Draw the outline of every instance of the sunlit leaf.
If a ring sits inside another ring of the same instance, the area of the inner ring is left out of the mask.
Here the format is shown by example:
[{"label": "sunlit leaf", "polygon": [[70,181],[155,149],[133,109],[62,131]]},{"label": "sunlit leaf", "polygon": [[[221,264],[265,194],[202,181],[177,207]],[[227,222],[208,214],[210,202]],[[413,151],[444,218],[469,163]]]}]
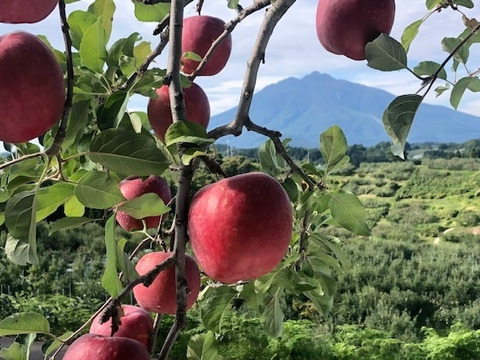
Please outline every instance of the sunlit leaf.
[{"label": "sunlit leaf", "polygon": [[24,312],[11,315],[0,322],[0,336],[5,336],[22,334],[37,333],[50,334],[50,326],[48,321],[42,314],[31,312]]},{"label": "sunlit leaf", "polygon": [[153,193],[146,193],[141,196],[125,202],[118,206],[118,210],[125,212],[137,219],[141,219],[145,217],[154,216],[158,216],[167,213],[171,209],[166,206],[161,198],[157,194]]},{"label": "sunlit leaf", "polygon": [[85,11],[77,10],[70,13],[68,17],[68,22],[73,45],[77,49],[79,49],[81,41],[87,29],[97,21],[97,17],[90,13]]},{"label": "sunlit leaf", "polygon": [[397,41],[388,35],[383,33],[376,38],[373,42],[367,43],[365,48],[367,63],[368,66],[375,69],[383,71],[394,71],[403,69],[407,67],[407,56],[404,47]]},{"label": "sunlit leaf", "polygon": [[366,215],[364,206],[354,194],[348,193],[331,193],[331,197],[329,203],[330,210],[333,217],[342,227],[359,235],[370,235],[370,230],[366,222]]},{"label": "sunlit leaf", "polygon": [[97,20],[93,25],[90,25],[83,36],[80,46],[80,56],[83,64],[91,70],[96,72],[101,73],[107,56],[106,46],[107,40],[104,28],[102,26],[101,20]]},{"label": "sunlit leaf", "polygon": [[76,196],[72,196],[64,205],[64,212],[67,217],[82,217],[85,213],[85,206],[80,202]]},{"label": "sunlit leaf", "polygon": [[213,143],[214,139],[209,138],[207,134],[206,129],[202,126],[196,123],[188,121],[178,121],[169,126],[165,135],[165,142],[167,146],[178,143],[190,143],[198,145],[207,145]]},{"label": "sunlit leaf", "polygon": [[115,4],[113,0],[96,0],[89,6],[88,11],[93,14],[98,18],[101,19],[101,24],[104,30],[106,37],[106,43],[109,39],[112,31],[113,20],[113,16],[116,8]]},{"label": "sunlit leaf", "polygon": [[75,195],[82,204],[89,208],[104,209],[114,206],[125,200],[119,189],[118,184],[107,172],[91,171],[84,175],[75,188]]},{"label": "sunlit leaf", "polygon": [[170,3],[160,3],[152,5],[147,5],[141,2],[136,1],[135,4],[135,14],[136,18],[140,21],[147,22],[161,22],[168,14],[170,10]]},{"label": "sunlit leaf", "polygon": [[401,37],[401,43],[407,53],[411,44],[415,38],[418,34],[419,30],[420,27],[423,22],[423,20],[417,20],[406,27]]},{"label": "sunlit leaf", "polygon": [[426,6],[428,10],[432,10],[433,9],[439,4],[443,2],[445,0],[426,0]]},{"label": "sunlit leaf", "polygon": [[[330,173],[336,165],[343,161],[345,164],[345,155],[348,148],[346,138],[342,130],[336,124],[328,129],[320,135],[320,143],[321,145],[320,150],[324,159],[326,163],[326,167],[325,172]],[[349,159],[348,157],[347,163]]]},{"label": "sunlit leaf", "polygon": [[36,221],[38,222],[44,219],[56,211],[58,207],[66,203],[74,194],[74,184],[62,182],[60,182],[44,188],[40,188],[37,195],[36,214]]}]

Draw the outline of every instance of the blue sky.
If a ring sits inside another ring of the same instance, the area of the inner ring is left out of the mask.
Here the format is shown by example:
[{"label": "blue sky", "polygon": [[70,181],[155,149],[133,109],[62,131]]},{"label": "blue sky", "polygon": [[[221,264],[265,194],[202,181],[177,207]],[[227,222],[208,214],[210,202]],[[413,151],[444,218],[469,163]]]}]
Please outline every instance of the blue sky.
[{"label": "blue sky", "polygon": [[[302,77],[314,71],[328,73],[334,77],[381,88],[398,95],[416,92],[421,84],[407,71],[385,73],[369,69],[364,61],[354,61],[344,57],[326,52],[318,42],[315,30],[315,14],[317,2],[308,0],[298,0],[279,24],[267,50],[266,64],[262,66],[259,74],[257,90],[287,77]],[[213,114],[221,112],[234,106],[238,100],[244,71],[263,15],[262,10],[242,22],[233,33],[233,51],[227,67],[219,74],[213,77],[197,78],[198,84],[203,87],[209,97]],[[418,38],[411,48],[409,54],[409,65],[412,67],[421,60],[429,60],[442,62],[446,55],[441,48],[440,42],[443,36],[457,36],[463,29],[460,13],[449,10],[434,15],[422,27]],[[156,24],[140,23],[133,17],[133,4],[128,0],[116,0],[117,9],[114,19],[113,39],[126,36],[135,31],[139,32],[145,40],[151,41],[153,47],[158,40],[150,35]],[[0,24],[0,34],[20,29],[47,36],[55,47],[62,49],[63,45],[57,10],[39,24],[25,25]],[[423,17],[427,12],[423,1],[397,0],[397,7],[395,23],[391,35],[399,40],[405,26]],[[226,0],[206,0],[203,13],[219,17],[227,21],[235,17],[236,13],[226,7]],[[460,106],[459,111],[480,115],[480,95],[465,97]],[[134,98],[129,105],[130,109],[145,110],[147,100],[142,98]],[[448,105],[448,93],[436,99],[433,93],[426,101],[441,105]],[[78,9],[86,9],[92,1],[82,0],[67,7],[68,12]],[[186,16],[195,16],[194,5],[186,9]],[[157,66],[166,67],[164,55],[157,60]],[[466,15],[474,17],[475,10],[465,10]],[[472,63],[471,67],[475,70],[478,64]],[[471,58],[480,58],[472,53]]]}]

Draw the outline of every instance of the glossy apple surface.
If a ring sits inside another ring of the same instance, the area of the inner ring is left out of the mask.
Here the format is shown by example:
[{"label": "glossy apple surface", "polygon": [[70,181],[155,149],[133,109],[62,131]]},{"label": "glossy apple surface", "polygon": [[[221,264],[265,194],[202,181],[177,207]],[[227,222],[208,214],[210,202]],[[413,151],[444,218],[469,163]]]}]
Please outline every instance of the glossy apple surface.
[{"label": "glossy apple surface", "polygon": [[335,54],[344,55],[355,60],[361,60],[365,59],[365,45],[374,40],[382,33],[390,33],[393,25],[395,14],[395,0],[371,0],[367,1],[359,0],[319,0],[316,15],[316,28],[318,37],[320,42],[326,50]]},{"label": "glossy apple surface", "polygon": [[[215,40],[223,33],[225,25],[224,21],[215,17],[202,15],[185,18],[182,37],[182,49],[183,53],[192,52],[203,58],[206,54]],[[205,76],[210,76],[219,73],[226,65],[230,56],[232,48],[232,39],[230,33],[219,45],[206,64],[198,75]],[[190,75],[197,67],[199,62],[195,60],[182,57],[183,67],[183,72]]]},{"label": "glossy apple surface", "polygon": [[[172,198],[169,186],[165,179],[159,176],[152,175],[144,180],[139,177],[129,177],[121,181],[119,185],[120,191],[127,200],[131,200],[139,197],[147,193],[156,193],[166,205]],[[143,225],[142,220],[144,220],[148,229],[157,228],[159,224],[161,216],[146,217],[142,219],[137,219],[126,213],[121,211],[117,211],[116,219],[120,226],[127,231],[131,231],[135,229],[142,229]]]},{"label": "glossy apple surface", "polygon": [[200,267],[211,279],[226,283],[232,283],[242,280],[249,280],[257,278],[271,271],[280,263],[288,248],[292,233],[292,206],[287,194],[277,180],[263,173],[250,173],[230,177],[204,187],[197,192],[192,200],[189,215],[189,230],[190,240],[195,256]]},{"label": "glossy apple surface", "polygon": [[[117,332],[113,336],[118,337],[127,337],[136,340],[144,345],[149,350],[151,336],[153,332],[153,320],[149,313],[141,307],[125,304],[121,306],[123,314],[120,318],[121,323]],[[92,322],[89,332],[92,334],[107,336],[112,336],[112,329],[111,328],[112,320],[110,319],[102,325],[101,320],[103,314],[99,314]]]},{"label": "glossy apple surface", "polygon": [[54,9],[58,3],[58,0],[0,0],[0,22],[7,23],[35,23],[40,21],[47,17]]},{"label": "glossy apple surface", "polygon": [[[168,128],[173,122],[170,103],[168,86],[165,85],[155,91],[159,97],[149,100],[147,111],[149,121],[155,133],[160,139],[164,140],[165,134]],[[190,87],[183,89],[187,120],[201,125],[205,128],[207,128],[210,120],[210,107],[208,97],[201,87],[194,83],[192,83]]]},{"label": "glossy apple surface", "polygon": [[[140,306],[148,311],[165,314],[175,314],[176,310],[176,292],[175,269],[173,265],[160,273],[149,287],[146,287],[142,284],[135,286],[133,292],[135,298]],[[200,273],[197,265],[194,259],[186,254],[186,274],[189,292],[187,298],[187,309],[191,308],[197,299],[200,288]],[[145,274],[161,263],[174,253],[169,252],[152,252],[142,256],[136,266],[136,270],[140,276]]]},{"label": "glossy apple surface", "polygon": [[111,337],[92,334],[85,334],[80,337],[71,344],[65,354],[62,360],[151,360],[149,353],[141,343],[133,339],[122,337]]},{"label": "glossy apple surface", "polygon": [[65,98],[65,88],[62,71],[53,53],[38,37],[23,31],[18,31],[0,36],[0,141],[5,141],[11,143],[22,143],[33,139],[43,134],[58,122],[62,116]]}]

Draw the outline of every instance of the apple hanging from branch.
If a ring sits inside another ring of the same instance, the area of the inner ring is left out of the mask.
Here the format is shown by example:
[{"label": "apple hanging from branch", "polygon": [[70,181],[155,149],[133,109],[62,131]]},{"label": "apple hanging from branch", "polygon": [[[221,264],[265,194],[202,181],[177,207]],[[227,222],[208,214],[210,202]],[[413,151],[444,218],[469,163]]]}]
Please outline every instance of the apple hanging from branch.
[{"label": "apple hanging from branch", "polygon": [[46,18],[54,9],[58,3],[58,0],[0,0],[0,22],[5,23],[36,23]]}]

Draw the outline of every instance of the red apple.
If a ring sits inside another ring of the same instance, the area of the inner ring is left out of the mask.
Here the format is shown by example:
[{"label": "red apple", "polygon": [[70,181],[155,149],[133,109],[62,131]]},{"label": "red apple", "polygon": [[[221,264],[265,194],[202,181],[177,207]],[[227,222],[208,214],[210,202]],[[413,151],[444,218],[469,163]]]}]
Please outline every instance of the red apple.
[{"label": "red apple", "polygon": [[[162,177],[151,175],[145,180],[137,176],[128,177],[120,182],[119,186],[122,194],[128,201],[139,197],[147,193],[156,193],[165,204],[169,203],[172,197],[168,183]],[[142,220],[145,221],[147,229],[157,228],[159,224],[161,216],[146,217],[142,219],[137,219],[126,213],[118,210],[116,218],[119,225],[127,231],[131,231],[135,229],[142,229],[143,225]]]},{"label": "red apple", "polygon": [[393,25],[395,13],[395,0],[371,0],[367,1],[359,0],[319,0],[316,15],[316,29],[319,40],[326,50],[335,54],[344,55],[355,60],[361,60],[365,59],[365,45],[374,40],[382,33],[390,33]]},{"label": "red apple", "polygon": [[[159,138],[163,140],[166,132],[168,128],[173,122],[170,103],[168,86],[165,85],[156,90],[158,97],[154,99],[150,99],[147,110],[149,121],[154,131]],[[195,83],[192,82],[190,87],[183,89],[186,111],[187,120],[193,122],[197,123],[207,128],[210,118],[210,108],[208,98],[202,88]]]},{"label": "red apple", "polygon": [[[148,311],[165,314],[176,314],[176,292],[175,267],[171,266],[160,273],[149,287],[147,287],[141,284],[134,287],[133,292],[135,298],[140,306]],[[186,254],[186,274],[189,292],[187,298],[187,309],[191,308],[197,299],[199,293],[201,282],[199,269],[194,259]],[[174,254],[171,252],[152,252],[142,256],[136,266],[137,273],[141,276],[148,272]]]},{"label": "red apple", "polygon": [[[123,313],[120,318],[121,324],[117,332],[113,336],[118,337],[127,337],[138,341],[144,345],[149,350],[151,336],[153,332],[153,320],[149,313],[141,307],[130,305],[122,305],[121,308]],[[112,330],[112,322],[111,318],[106,322],[102,324],[101,321],[102,313],[95,318],[91,324],[89,332],[92,334],[107,336],[111,336]]]},{"label": "red apple", "polygon": [[[222,19],[209,16],[192,16],[184,19],[182,41],[182,52],[192,52],[198,55],[202,58],[206,55],[212,44],[224,31],[225,23]],[[230,33],[219,45],[198,75],[209,76],[219,73],[225,66],[231,53],[232,45],[232,39]],[[197,67],[200,62],[182,57],[183,65],[183,72],[189,74],[193,72]]]},{"label": "red apple", "polygon": [[143,345],[139,341],[124,337],[111,337],[92,334],[84,334],[72,343],[67,350],[62,360],[151,360],[150,355]]},{"label": "red apple", "polygon": [[54,9],[58,3],[58,0],[0,0],[0,22],[5,23],[35,23],[40,21],[47,17]]},{"label": "red apple", "polygon": [[248,173],[227,178],[206,186],[199,190],[192,199],[189,215],[189,226],[190,241],[196,258],[199,265],[208,276],[214,280],[226,283],[234,283],[241,280],[249,280],[257,278],[273,270],[282,260],[288,248],[292,234],[292,206],[287,194],[278,181],[272,177],[262,173]]},{"label": "red apple", "polygon": [[65,98],[65,88],[62,71],[52,51],[37,37],[26,32],[19,31],[0,36],[0,140],[12,143],[19,143],[28,141],[41,135],[51,128],[62,116]]}]

